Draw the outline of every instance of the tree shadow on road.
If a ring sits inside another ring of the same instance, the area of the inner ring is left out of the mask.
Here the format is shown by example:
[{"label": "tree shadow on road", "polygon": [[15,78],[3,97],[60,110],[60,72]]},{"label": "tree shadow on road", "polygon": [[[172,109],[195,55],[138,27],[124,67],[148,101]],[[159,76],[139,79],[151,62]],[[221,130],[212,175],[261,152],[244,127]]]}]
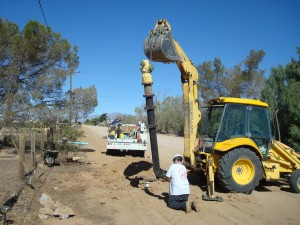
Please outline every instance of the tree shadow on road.
[{"label": "tree shadow on road", "polygon": [[273,192],[267,187],[279,187],[281,191],[289,192],[291,193],[292,191],[288,183],[289,182],[284,180],[278,181],[271,181],[261,180],[258,186],[254,189],[259,192]]}]

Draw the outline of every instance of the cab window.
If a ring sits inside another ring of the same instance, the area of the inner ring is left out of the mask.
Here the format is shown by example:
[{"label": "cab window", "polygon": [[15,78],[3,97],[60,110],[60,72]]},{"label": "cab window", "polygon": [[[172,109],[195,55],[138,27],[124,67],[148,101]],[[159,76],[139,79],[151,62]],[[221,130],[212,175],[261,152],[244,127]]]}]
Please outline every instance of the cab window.
[{"label": "cab window", "polygon": [[226,110],[219,133],[218,141],[223,141],[227,139],[238,137],[242,137],[246,135],[247,117],[246,112],[246,108],[244,105],[232,104],[228,104]]},{"label": "cab window", "polygon": [[269,145],[271,137],[270,127],[269,118],[267,111],[267,109],[262,107],[251,107],[249,113],[250,111],[249,122],[249,130],[250,136],[254,141],[257,145],[260,150],[261,150],[262,154],[266,154],[269,147]]}]

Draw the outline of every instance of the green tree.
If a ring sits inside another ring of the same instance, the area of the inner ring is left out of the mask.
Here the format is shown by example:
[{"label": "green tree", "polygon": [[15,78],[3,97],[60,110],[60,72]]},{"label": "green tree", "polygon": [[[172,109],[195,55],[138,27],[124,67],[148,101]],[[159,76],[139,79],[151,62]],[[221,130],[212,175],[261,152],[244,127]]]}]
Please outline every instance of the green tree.
[{"label": "green tree", "polygon": [[259,65],[262,61],[264,57],[265,53],[263,50],[254,51],[256,50],[251,50],[249,54],[243,62],[235,66],[233,69],[229,70],[229,80],[227,84],[228,90],[228,96],[232,97],[236,97],[256,99],[260,99],[260,93],[265,81],[264,74],[265,70],[259,69]]},{"label": "green tree", "polygon": [[[56,149],[57,143],[63,139],[61,138],[67,137],[65,138],[69,138],[71,137],[62,134],[63,130],[64,132],[64,127],[61,126],[60,123],[65,117],[65,110],[55,106],[51,107],[40,107],[36,109],[35,115],[35,119],[38,121],[42,121],[42,127],[46,127],[48,128],[47,133],[47,148],[52,150]],[[75,126],[74,128],[74,132],[76,132],[77,128]],[[71,139],[69,140],[73,140],[75,139]]]},{"label": "green tree", "polygon": [[219,58],[215,58],[214,61],[203,62],[202,64],[197,67],[197,69],[199,74],[198,89],[200,90],[200,94],[204,101],[204,102],[208,102],[210,99],[223,96],[227,96],[228,92],[226,86],[228,78],[227,79],[226,69],[222,62]]},{"label": "green tree", "polygon": [[3,124],[9,126],[14,121],[24,121],[36,116],[36,111],[42,108],[49,107],[53,109],[61,108],[65,106],[65,94],[62,89],[63,85],[68,74],[73,73],[79,63],[79,59],[77,55],[77,47],[72,47],[66,39],[61,38],[61,35],[42,25],[35,21],[29,21],[21,32],[17,25],[13,23],[0,18],[0,113]]},{"label": "green tree", "polygon": [[95,107],[98,105],[97,96],[97,92],[95,87],[94,85],[90,87],[85,89],[81,87],[76,89],[72,92],[72,102],[71,107],[75,115],[75,123],[77,123],[79,119],[84,118],[85,118],[94,111]]},{"label": "green tree", "polygon": [[103,114],[98,117],[91,119],[86,119],[85,124],[89,125],[93,125],[96,126],[102,123],[106,123],[107,119],[107,113],[105,113]]},{"label": "green tree", "polygon": [[290,63],[285,66],[280,65],[275,68],[272,68],[270,76],[267,80],[261,94],[262,96],[262,100],[266,101],[269,104],[270,114],[274,120],[275,112],[278,108],[279,112],[278,117],[282,140],[285,143],[289,145],[296,150],[300,150],[300,106],[298,102],[300,95],[300,49],[297,47],[298,59],[292,59]]},{"label": "green tree", "polygon": [[143,108],[145,107],[143,103],[141,106],[135,108],[135,116],[137,120],[138,121],[142,121],[146,122],[147,120],[146,110]]},{"label": "green tree", "polygon": [[99,122],[102,123],[107,121],[107,113],[105,113],[101,115],[100,116]]},{"label": "green tree", "polygon": [[173,97],[169,96],[164,99],[161,104],[161,109],[158,122],[160,131],[166,133],[172,133],[183,136],[184,123],[183,112],[182,100],[182,97],[176,96],[178,97]]},{"label": "green tree", "polygon": [[228,71],[228,77],[229,79],[227,83],[228,84],[227,89],[228,87],[228,96],[230,97],[234,97],[238,98],[241,97],[242,90],[242,86],[243,78],[241,74],[242,74],[242,65],[240,64],[238,64]]},{"label": "green tree", "polygon": [[242,85],[242,90],[241,97],[249,98],[254,99],[260,99],[260,93],[265,81],[264,75],[265,71],[261,69],[259,69],[259,65],[262,61],[264,57],[265,53],[264,51],[260,50],[257,51],[251,50],[249,56],[245,59],[243,63],[244,65],[244,69],[242,72],[242,76],[243,80]]},{"label": "green tree", "polygon": [[204,102],[206,102],[213,98],[220,97],[231,97],[260,99],[260,92],[263,86],[265,81],[264,74],[264,70],[258,68],[263,59],[265,52],[261,50],[255,51],[256,50],[251,50],[248,56],[240,63],[236,65],[230,69],[226,69],[221,60],[216,58],[212,61],[208,61],[201,64],[197,67],[199,75],[198,87],[201,96]]}]

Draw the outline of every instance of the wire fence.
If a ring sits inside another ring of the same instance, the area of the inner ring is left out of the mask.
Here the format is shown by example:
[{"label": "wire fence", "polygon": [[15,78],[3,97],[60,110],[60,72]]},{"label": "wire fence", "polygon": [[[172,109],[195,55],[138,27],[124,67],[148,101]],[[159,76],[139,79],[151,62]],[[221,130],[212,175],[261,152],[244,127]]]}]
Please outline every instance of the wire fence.
[{"label": "wire fence", "polygon": [[0,130],[0,139],[2,144],[0,146],[0,206],[3,205],[18,195],[24,186],[24,184],[30,184],[31,180],[31,176],[36,168],[38,163],[41,163],[43,160],[43,151],[45,144],[46,138],[44,129],[34,129],[36,130],[28,129],[23,129],[17,133],[6,130]]}]

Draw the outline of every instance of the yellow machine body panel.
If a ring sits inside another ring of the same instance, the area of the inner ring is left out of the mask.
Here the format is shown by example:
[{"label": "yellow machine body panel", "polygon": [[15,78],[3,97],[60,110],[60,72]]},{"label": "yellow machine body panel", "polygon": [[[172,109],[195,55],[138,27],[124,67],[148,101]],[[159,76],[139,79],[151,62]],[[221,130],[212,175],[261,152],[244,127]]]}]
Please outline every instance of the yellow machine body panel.
[{"label": "yellow machine body panel", "polygon": [[267,161],[268,162],[263,162],[263,170],[265,174],[265,178],[268,180],[279,180],[280,178],[280,168],[281,168],[279,164],[280,163],[275,163]]},{"label": "yellow machine body panel", "polygon": [[212,99],[207,103],[210,105],[222,104],[231,103],[241,104],[257,106],[266,107],[268,107],[268,104],[259,100],[250,99],[242,98],[236,98],[224,97],[220,97],[218,98]]},{"label": "yellow machine body panel", "polygon": [[262,162],[266,180],[277,180],[281,178],[281,174],[290,173],[298,169],[300,169],[300,156],[295,150],[280,142],[275,140],[273,140],[271,144],[271,148],[269,149],[268,156],[267,160],[266,160]]},{"label": "yellow machine body panel", "polygon": [[273,140],[271,144],[271,147],[268,154],[268,158],[267,161],[277,163],[280,165],[280,172],[292,172],[297,169],[300,169],[300,158],[299,154],[295,150],[280,142],[275,140]]},{"label": "yellow machine body panel", "polygon": [[237,138],[226,140],[222,142],[217,142],[214,147],[214,150],[221,152],[225,152],[235,148],[244,147],[249,147],[254,150],[259,157],[262,158],[262,155],[254,141],[252,139],[248,138],[240,137],[242,138]]}]

